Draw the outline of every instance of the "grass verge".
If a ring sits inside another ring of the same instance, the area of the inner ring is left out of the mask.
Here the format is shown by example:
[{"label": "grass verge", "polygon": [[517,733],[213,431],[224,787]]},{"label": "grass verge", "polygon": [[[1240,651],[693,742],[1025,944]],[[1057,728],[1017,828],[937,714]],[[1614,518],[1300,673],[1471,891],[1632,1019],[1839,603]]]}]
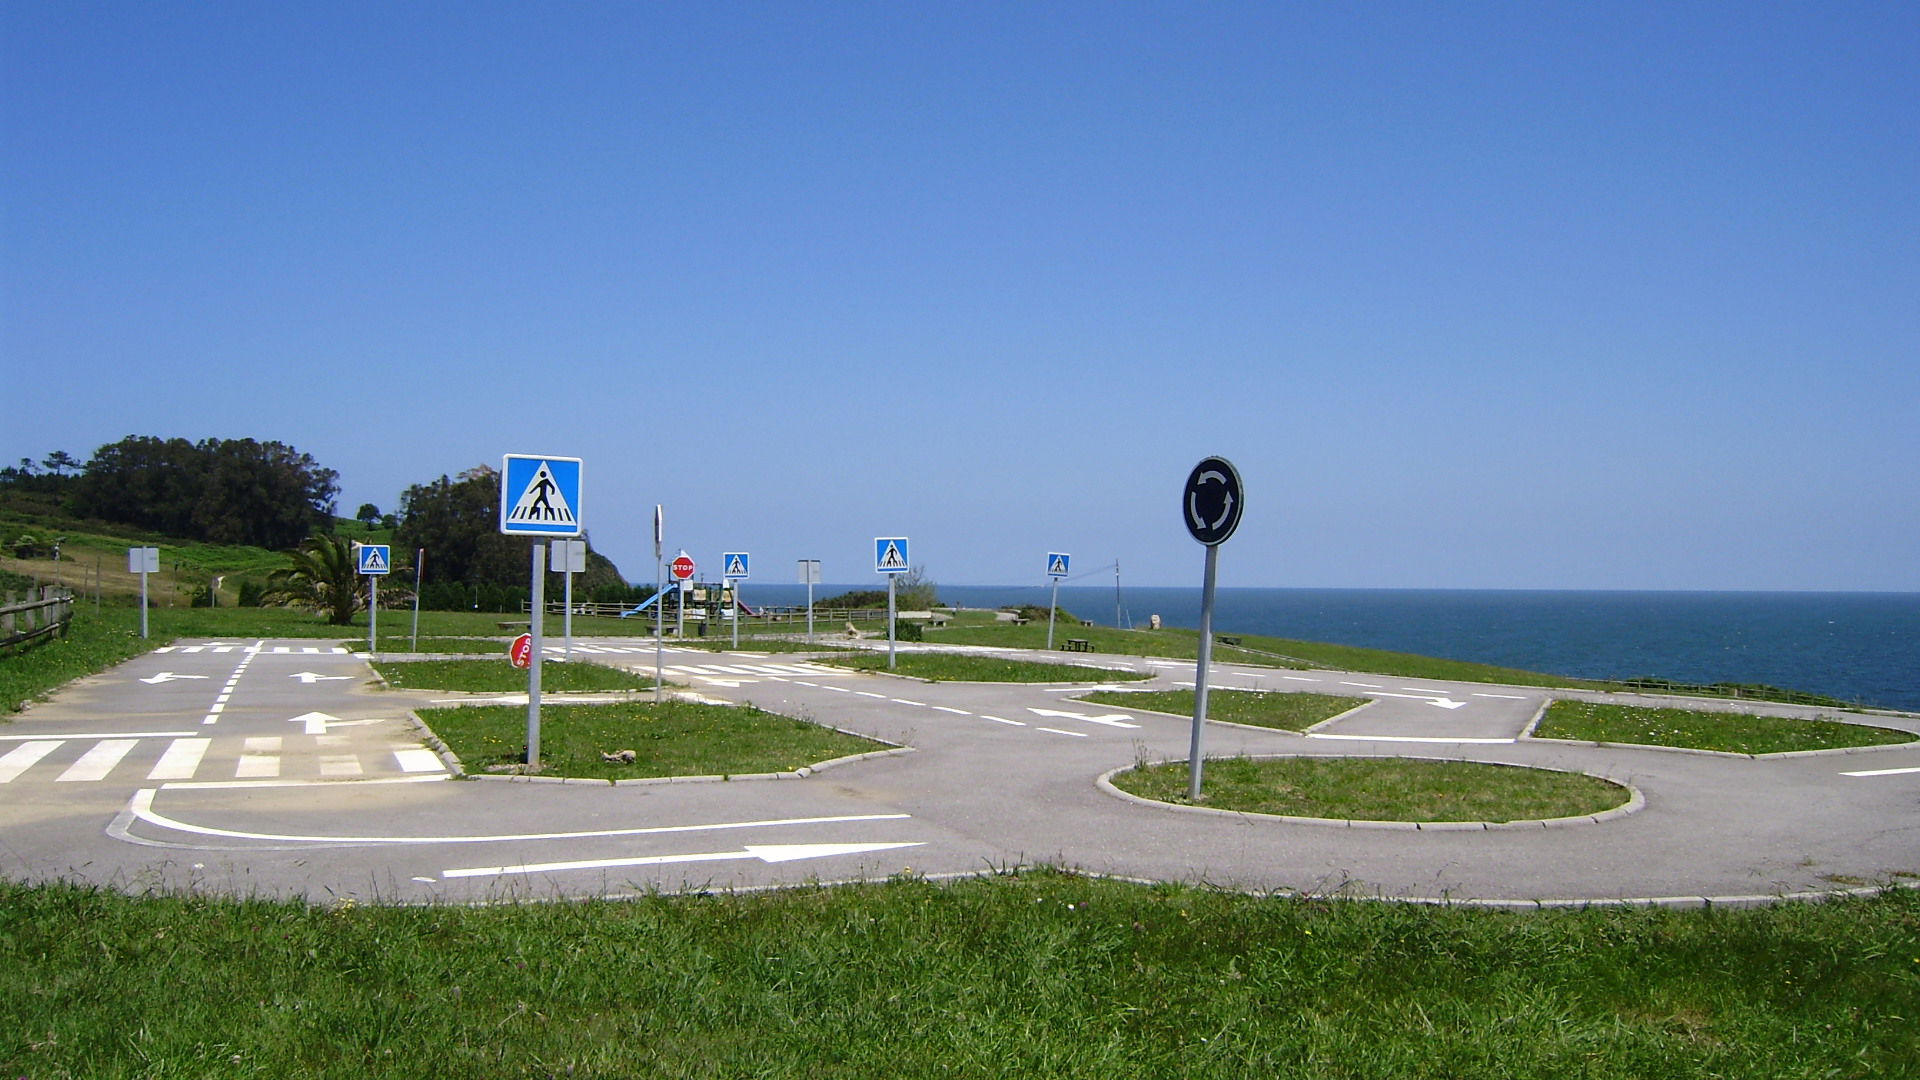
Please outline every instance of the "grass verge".
[{"label": "grass verge", "polygon": [[[1295,757],[1256,760],[1240,757],[1206,760],[1201,803],[1211,808],[1256,813],[1349,820],[1421,822],[1492,822],[1525,821],[1589,815],[1626,804],[1631,794],[1622,786],[1583,774],[1483,763],[1402,758],[1341,758]],[[1188,804],[1189,766],[1184,762],[1136,768],[1113,776],[1115,786],[1133,795],[1164,802]]]},{"label": "grass verge", "polygon": [[[373,667],[390,686],[400,689],[423,689],[483,692],[525,692],[528,685],[527,671],[512,667],[504,657],[494,660],[472,659],[379,662]],[[653,686],[652,679],[622,670],[587,662],[559,663],[548,661],[541,664],[542,692],[641,690]]]},{"label": "grass verge", "polygon": [[[1307,693],[1275,693],[1228,689],[1209,689],[1207,719],[1294,731],[1301,731],[1365,703],[1369,699]],[[1190,717],[1194,713],[1196,693],[1191,689],[1163,691],[1097,691],[1077,696],[1078,700]]]},{"label": "grass verge", "polygon": [[[1153,676],[1132,671],[1000,658],[961,653],[910,652],[897,654],[894,672],[931,681],[980,682],[1083,683],[1145,680]],[[821,662],[866,671],[888,671],[886,654],[877,652],[823,658]]]},{"label": "grass verge", "polygon": [[[678,776],[735,775],[789,771],[839,757],[887,748],[884,744],[749,706],[717,706],[669,700],[660,703],[630,702],[611,705],[549,705],[541,710],[541,775],[613,780]],[[478,706],[429,711],[421,717],[472,773],[525,771],[527,710],[518,706]],[[635,751],[633,762],[606,761],[602,755],[623,750]]]},{"label": "grass verge", "polygon": [[260,899],[136,898],[90,887],[0,885],[0,1063],[8,1077],[260,1076],[355,1077],[744,1076],[830,1080],[883,1076],[1505,1078],[1520,1080],[1909,1075],[1920,1054],[1920,896],[1905,890],[1870,899],[1706,912],[1607,908],[1526,913],[1241,895],[1035,872],[939,885],[917,880],[744,895],[493,907],[315,907]]},{"label": "grass verge", "polygon": [[1664,708],[1639,707],[1572,700],[1554,701],[1533,734],[1541,738],[1666,746],[1755,755],[1913,742],[1916,738],[1911,732],[1844,722]]}]

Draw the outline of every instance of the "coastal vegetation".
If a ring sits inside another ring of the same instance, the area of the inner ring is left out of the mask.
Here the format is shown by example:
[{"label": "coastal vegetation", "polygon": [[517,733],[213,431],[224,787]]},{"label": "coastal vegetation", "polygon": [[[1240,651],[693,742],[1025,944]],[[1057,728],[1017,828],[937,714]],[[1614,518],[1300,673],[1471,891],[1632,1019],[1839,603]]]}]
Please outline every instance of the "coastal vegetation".
[{"label": "coastal vegetation", "polygon": [[[540,770],[542,775],[606,780],[789,772],[835,758],[887,748],[884,744],[757,708],[667,700],[658,703],[638,700],[616,704],[584,705],[548,704],[542,708]],[[472,774],[527,771],[527,709],[523,706],[467,706],[426,711],[421,718]]]},{"label": "coastal vegetation", "polygon": [[[1532,821],[1590,815],[1626,804],[1631,794],[1618,784],[1583,774],[1485,763],[1396,757],[1299,757],[1265,758],[1229,757],[1206,760],[1201,805],[1220,810],[1329,819],[1431,823]],[[1187,761],[1141,765],[1114,775],[1110,781],[1121,790],[1148,800],[1191,805]]]},{"label": "coastal vegetation", "polygon": [[1836,720],[1768,716],[1737,712],[1632,706],[1576,700],[1553,701],[1534,733],[1534,737],[1611,743],[1644,744],[1753,755],[1907,743],[1917,741],[1912,732]]},{"label": "coastal vegetation", "polygon": [[84,885],[0,883],[0,1068],[7,1077],[371,1076],[1150,1077],[1562,1078],[1904,1076],[1920,1058],[1920,892],[1816,903],[1688,910],[1623,907],[1515,911],[1242,894],[1195,886],[1130,884],[1039,868],[933,883],[903,867],[887,882],[732,894],[642,894],[616,901],[409,907],[123,893]]},{"label": "coastal vegetation", "polygon": [[[1208,698],[1208,720],[1295,731],[1301,731],[1367,703],[1371,699],[1309,693],[1279,693],[1221,688],[1210,688]],[[1196,692],[1191,688],[1162,691],[1096,691],[1078,696],[1076,700],[1191,717],[1196,706]]]}]

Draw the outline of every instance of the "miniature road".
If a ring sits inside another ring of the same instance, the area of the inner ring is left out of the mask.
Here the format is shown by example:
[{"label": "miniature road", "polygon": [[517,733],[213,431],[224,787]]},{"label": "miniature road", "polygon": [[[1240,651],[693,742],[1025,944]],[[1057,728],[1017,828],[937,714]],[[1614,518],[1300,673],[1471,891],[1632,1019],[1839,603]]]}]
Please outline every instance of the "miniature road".
[{"label": "miniature road", "polygon": [[[1368,703],[1306,735],[1209,723],[1207,755],[1391,755],[1459,758],[1589,772],[1632,786],[1644,804],[1599,819],[1494,827],[1356,827],[1197,811],[1129,800],[1100,785],[1100,776],[1140,761],[1186,758],[1190,719],[1074,701],[1088,686],[929,683],[836,669],[789,656],[669,649],[668,676],[705,695],[810,718],[912,750],[835,765],[800,779],[630,785],[455,781],[423,742],[410,714],[441,695],[378,690],[362,657],[301,641],[183,643],[78,682],[0,729],[0,873],[19,880],[78,879],[111,885],[393,902],[455,901],[737,888],[913,874],[962,874],[1042,862],[1130,878],[1205,882],[1242,889],[1503,903],[1640,900],[1737,902],[1912,880],[1920,871],[1920,743],[1866,752],[1756,758],[1543,742],[1522,736],[1549,698],[1547,690],[1218,665],[1211,686],[1344,694]],[[652,672],[653,642],[576,641],[575,658]],[[1153,688],[1192,683],[1193,663],[1077,655],[1073,660],[1153,673]],[[1920,716],[1873,718],[1873,722],[1920,732]]]}]

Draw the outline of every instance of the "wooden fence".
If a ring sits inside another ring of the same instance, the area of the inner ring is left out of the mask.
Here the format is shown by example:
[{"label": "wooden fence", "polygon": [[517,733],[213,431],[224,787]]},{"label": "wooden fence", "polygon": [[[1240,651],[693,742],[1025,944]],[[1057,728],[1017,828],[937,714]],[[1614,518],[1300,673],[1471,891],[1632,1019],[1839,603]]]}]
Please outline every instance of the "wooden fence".
[{"label": "wooden fence", "polygon": [[15,646],[48,634],[66,635],[73,613],[73,594],[64,588],[48,585],[26,592],[24,601],[17,593],[9,591],[0,607],[0,648]]}]

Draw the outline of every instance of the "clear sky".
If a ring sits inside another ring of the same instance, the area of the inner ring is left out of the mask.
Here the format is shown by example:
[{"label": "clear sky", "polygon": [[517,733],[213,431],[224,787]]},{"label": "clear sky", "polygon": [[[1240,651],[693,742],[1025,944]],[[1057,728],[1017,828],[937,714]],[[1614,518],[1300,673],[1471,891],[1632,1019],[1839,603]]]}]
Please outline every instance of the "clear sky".
[{"label": "clear sky", "polygon": [[584,458],[584,523],[631,579],[652,580],[651,508],[665,503],[670,542],[714,568],[722,550],[751,551],[757,581],[793,581],[793,559],[821,558],[827,582],[871,582],[872,536],[905,535],[930,578],[951,585],[1040,583],[1047,550],[1073,552],[1076,572],[1118,562],[1132,585],[1197,585],[1203,557],[1178,516],[1186,472],[1209,453],[1233,459],[1247,484],[1246,518],[1221,555],[1223,586],[1920,589],[1920,4],[905,3],[0,3],[0,461],[93,450],[127,435],[279,439],[341,473],[340,510],[395,509],[405,487],[523,452]]}]

